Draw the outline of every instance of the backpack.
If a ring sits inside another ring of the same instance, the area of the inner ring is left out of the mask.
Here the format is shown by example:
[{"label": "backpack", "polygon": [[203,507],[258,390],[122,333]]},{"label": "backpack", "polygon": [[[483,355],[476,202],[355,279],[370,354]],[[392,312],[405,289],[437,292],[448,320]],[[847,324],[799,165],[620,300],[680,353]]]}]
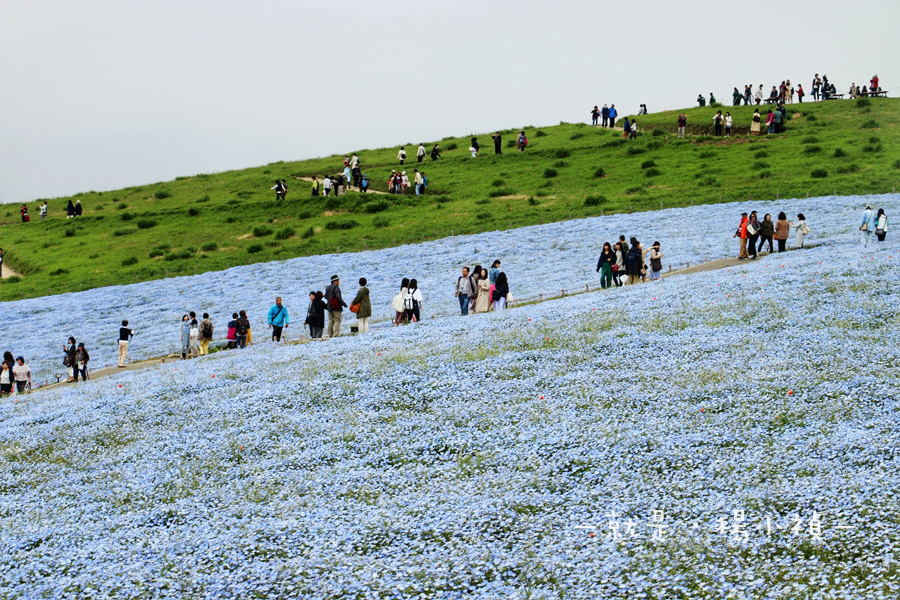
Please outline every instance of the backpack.
[{"label": "backpack", "polygon": [[341,307],[340,303],[336,297],[337,296],[333,296],[330,300],[329,305],[330,310],[335,311],[340,311]]},{"label": "backpack", "polygon": [[414,294],[415,290],[410,290],[408,289],[403,302],[404,306],[404,310],[411,311],[415,309],[415,304],[416,302],[414,298]]},{"label": "backpack", "polygon": [[361,182],[361,186],[364,188],[368,188],[369,187],[369,183],[368,179],[363,179]]},{"label": "backpack", "polygon": [[626,261],[626,267],[629,271],[636,267],[642,266],[642,253],[638,250],[629,250]]},{"label": "backpack", "polygon": [[201,323],[200,333],[203,338],[211,338],[213,334],[211,323]]},{"label": "backpack", "polygon": [[249,327],[249,323],[246,318],[242,318],[237,321],[236,327],[236,331],[238,335],[244,336],[247,334]]}]

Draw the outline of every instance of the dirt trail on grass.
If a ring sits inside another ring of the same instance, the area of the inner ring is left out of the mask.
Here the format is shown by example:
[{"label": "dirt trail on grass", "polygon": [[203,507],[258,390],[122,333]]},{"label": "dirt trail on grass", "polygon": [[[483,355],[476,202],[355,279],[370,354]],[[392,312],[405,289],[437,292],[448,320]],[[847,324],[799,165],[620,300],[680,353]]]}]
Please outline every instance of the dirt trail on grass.
[{"label": "dirt trail on grass", "polygon": [[[179,354],[171,354],[131,363],[125,368],[115,366],[99,368],[90,372],[91,379],[108,377],[120,372],[155,367],[161,364],[182,362]],[[686,275],[722,269],[757,262],[749,259],[742,260],[737,258],[725,258],[708,261],[662,274],[662,278],[666,278],[677,275]],[[290,345],[326,342],[328,338],[313,340],[307,337],[288,341],[285,336],[285,344]],[[514,309],[536,303],[528,300],[508,306],[508,310]],[[605,291],[598,288],[583,291],[569,292],[567,296],[578,295],[591,292]],[[67,384],[64,380],[59,383],[51,383],[43,388]],[[435,315],[431,318],[444,318],[451,315]],[[548,295],[543,301],[559,299]],[[294,333],[296,329],[291,331],[285,331],[286,334]],[[767,256],[763,254],[759,256]],[[652,284],[648,279],[648,283]]]},{"label": "dirt trail on grass", "polygon": [[3,279],[15,276],[21,277],[21,275],[7,266],[5,262],[0,266],[3,269],[1,274]]}]

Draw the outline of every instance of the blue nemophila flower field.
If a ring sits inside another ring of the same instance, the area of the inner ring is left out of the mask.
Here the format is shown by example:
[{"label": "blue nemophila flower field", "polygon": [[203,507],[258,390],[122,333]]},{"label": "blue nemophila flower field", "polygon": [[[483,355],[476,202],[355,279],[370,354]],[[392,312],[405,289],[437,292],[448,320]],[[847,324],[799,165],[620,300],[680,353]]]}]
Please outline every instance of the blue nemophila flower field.
[{"label": "blue nemophila flower field", "polygon": [[[803,206],[819,246],[731,268],[565,299],[488,315],[444,318],[321,343],[276,347],[270,344],[39,392],[0,407],[0,594],[9,597],[236,598],[473,598],[893,598],[900,594],[898,473],[900,332],[896,311],[900,256],[896,242],[862,249],[852,234],[857,208],[824,199],[813,201],[829,219],[819,224]],[[676,211],[641,216],[649,235],[688,254],[688,222]],[[501,257],[521,269],[521,288],[564,279],[549,251],[545,275],[526,258]],[[400,273],[398,255],[373,253],[368,268]],[[709,220],[733,231],[735,222],[717,208],[704,207]],[[655,233],[679,223],[686,238],[669,242]],[[594,248],[584,251],[583,282],[593,276]],[[461,257],[486,241],[456,239]],[[453,306],[434,291],[433,304]],[[161,304],[148,285],[142,293]]]}]

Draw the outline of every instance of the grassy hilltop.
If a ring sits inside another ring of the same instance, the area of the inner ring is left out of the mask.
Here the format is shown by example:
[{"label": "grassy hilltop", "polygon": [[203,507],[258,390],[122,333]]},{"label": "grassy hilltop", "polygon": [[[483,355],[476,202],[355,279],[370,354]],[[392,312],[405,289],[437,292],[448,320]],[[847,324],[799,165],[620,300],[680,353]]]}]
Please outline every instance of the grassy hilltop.
[{"label": "grassy hilltop", "polygon": [[[339,251],[344,252],[398,245],[418,240],[597,215],[721,201],[838,194],[890,192],[900,181],[900,99],[875,99],[789,105],[785,134],[747,138],[752,107],[720,107],[731,112],[736,126],[733,138],[711,138],[714,107],[687,109],[689,139],[675,139],[677,110],[639,116],[640,138],[624,141],[620,133],[579,124],[525,128],[530,144],[522,155],[512,148],[515,131],[504,131],[504,155],[495,157],[489,133],[478,135],[483,153],[476,159],[469,158],[469,136],[442,139],[443,159],[422,163],[430,183],[425,197],[349,193],[339,198],[310,198],[309,183],[295,178],[339,172],[342,156],[273,164],[237,171],[181,177],[169,182],[72,196],[83,204],[86,215],[74,220],[65,219],[66,198],[52,199],[49,220],[40,222],[37,201],[28,203],[32,223],[20,224],[17,204],[0,210],[0,247],[5,248],[7,265],[24,275],[0,283],[0,301],[222,269],[227,266]],[[357,151],[374,190],[384,190],[390,169],[395,168],[398,147]],[[275,178],[288,179],[287,201],[276,204],[271,187]],[[404,140],[411,161],[404,167],[412,177],[418,140]]]}]

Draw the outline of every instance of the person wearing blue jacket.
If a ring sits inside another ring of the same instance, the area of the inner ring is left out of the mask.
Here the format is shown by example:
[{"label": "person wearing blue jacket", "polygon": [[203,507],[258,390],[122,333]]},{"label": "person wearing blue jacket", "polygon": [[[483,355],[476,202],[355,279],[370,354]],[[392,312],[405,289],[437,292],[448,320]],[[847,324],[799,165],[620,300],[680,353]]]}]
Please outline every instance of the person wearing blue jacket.
[{"label": "person wearing blue jacket", "polygon": [[861,235],[861,240],[864,246],[867,246],[875,229],[875,215],[870,205],[866,205],[865,209],[861,217],[859,228]]},{"label": "person wearing blue jacket", "polygon": [[274,304],[269,310],[267,316],[268,327],[273,330],[272,336],[272,340],[276,342],[281,341],[282,329],[289,326],[289,317],[287,308],[283,306],[281,297],[277,297]]},{"label": "person wearing blue jacket", "polygon": [[608,118],[609,128],[612,129],[614,128],[615,122],[618,114],[614,104],[612,104],[609,109]]}]

